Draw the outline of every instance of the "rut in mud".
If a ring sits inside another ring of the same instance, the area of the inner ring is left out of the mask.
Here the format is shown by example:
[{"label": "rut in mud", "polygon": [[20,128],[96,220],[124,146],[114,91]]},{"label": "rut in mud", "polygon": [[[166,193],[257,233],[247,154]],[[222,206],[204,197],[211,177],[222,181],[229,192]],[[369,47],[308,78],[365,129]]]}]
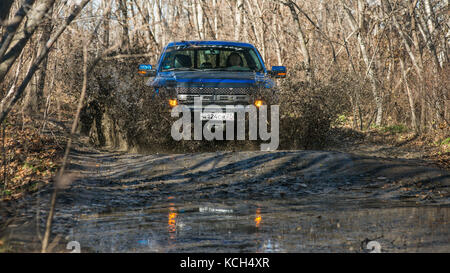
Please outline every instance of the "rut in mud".
[{"label": "rut in mud", "polygon": [[[383,252],[450,251],[450,196],[449,192],[450,172],[421,165],[418,161],[359,156],[338,152],[317,151],[227,152],[184,154],[160,154],[148,155],[102,152],[77,147],[72,153],[70,172],[76,176],[70,186],[58,195],[53,235],[61,235],[60,246],[71,240],[79,241],[82,252],[336,252],[363,252],[368,241],[375,240],[380,243]],[[48,189],[25,200],[20,215],[7,230],[7,242],[12,250],[30,249],[39,243],[36,227],[43,231],[50,192]],[[36,211],[41,215],[36,222]]]}]

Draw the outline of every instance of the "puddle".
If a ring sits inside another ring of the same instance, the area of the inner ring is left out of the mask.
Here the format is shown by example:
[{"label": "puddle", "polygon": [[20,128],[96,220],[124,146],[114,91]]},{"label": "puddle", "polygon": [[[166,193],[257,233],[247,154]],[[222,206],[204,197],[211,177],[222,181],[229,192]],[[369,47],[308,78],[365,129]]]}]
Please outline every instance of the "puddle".
[{"label": "puddle", "polygon": [[[213,153],[179,155],[145,156],[115,155],[104,162],[101,173],[90,163],[88,155],[73,160],[86,176],[76,181],[58,196],[52,236],[61,235],[62,248],[54,251],[67,251],[64,244],[70,241],[80,242],[81,252],[367,252],[372,241],[379,243],[382,252],[450,252],[450,200],[448,190],[450,176],[448,172],[418,166],[408,161],[387,161],[366,157],[356,158],[343,153],[316,151]],[[35,195],[23,202],[15,220],[3,234],[9,252],[40,251],[38,234],[44,230],[50,192],[46,191]],[[35,217],[40,210],[39,219]]]},{"label": "puddle", "polygon": [[169,208],[166,213],[153,213],[118,217],[114,216],[80,219],[73,229],[73,236],[69,239],[77,241],[89,252],[364,252],[364,241],[379,241],[383,252],[448,252],[450,248],[449,208],[426,207],[421,208],[365,209],[351,210],[305,211],[279,207],[275,210],[268,207],[229,212],[225,213],[220,209],[214,210],[210,207],[207,212],[202,211],[205,207],[200,205],[198,211]]}]

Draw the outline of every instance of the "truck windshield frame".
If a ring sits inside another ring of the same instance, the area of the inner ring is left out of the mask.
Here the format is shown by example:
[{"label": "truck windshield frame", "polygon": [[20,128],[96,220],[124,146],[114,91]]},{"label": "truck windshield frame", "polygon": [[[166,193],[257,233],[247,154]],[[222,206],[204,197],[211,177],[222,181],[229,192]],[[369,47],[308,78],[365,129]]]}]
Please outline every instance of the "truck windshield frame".
[{"label": "truck windshield frame", "polygon": [[162,72],[177,71],[218,71],[241,72],[264,72],[264,65],[255,49],[251,47],[224,45],[179,45],[175,46],[171,46],[166,48],[160,62],[158,71]]}]

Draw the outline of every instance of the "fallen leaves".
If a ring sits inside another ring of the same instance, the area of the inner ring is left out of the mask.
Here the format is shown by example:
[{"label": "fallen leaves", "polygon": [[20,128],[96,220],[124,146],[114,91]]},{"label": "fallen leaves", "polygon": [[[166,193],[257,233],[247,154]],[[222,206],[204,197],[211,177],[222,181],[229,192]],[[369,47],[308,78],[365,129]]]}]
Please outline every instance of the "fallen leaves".
[{"label": "fallen leaves", "polygon": [[[40,136],[38,123],[34,124],[31,120],[26,121],[32,123],[24,125],[21,121],[14,120],[14,116],[12,115],[6,126],[5,139],[0,139],[0,143],[4,143],[4,149],[2,149],[2,166],[0,170],[0,182],[2,189],[0,196],[3,200],[17,199],[23,196],[24,192],[33,191],[37,190],[42,185],[47,184],[58,169],[58,164],[56,163],[62,155],[62,150],[56,141],[54,137],[44,134]],[[3,162],[3,158],[6,158],[5,162]]]}]

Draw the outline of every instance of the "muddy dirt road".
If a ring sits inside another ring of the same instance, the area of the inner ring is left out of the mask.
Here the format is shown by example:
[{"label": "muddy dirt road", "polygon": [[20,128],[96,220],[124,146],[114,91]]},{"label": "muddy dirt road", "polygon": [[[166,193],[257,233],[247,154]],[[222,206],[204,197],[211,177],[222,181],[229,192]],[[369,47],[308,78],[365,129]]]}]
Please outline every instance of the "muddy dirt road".
[{"label": "muddy dirt road", "polygon": [[[383,252],[450,252],[450,172],[421,165],[419,161],[358,156],[339,152],[315,151],[237,152],[148,155],[102,152],[78,148],[72,152],[70,171],[77,176],[68,188],[59,193],[52,234],[61,236],[60,245],[73,240],[80,242],[82,252],[366,252],[366,243],[375,239],[380,245]],[[44,230],[50,190],[46,189],[24,200],[18,216],[6,230],[7,243],[10,251],[31,250],[33,245],[39,243],[36,229]]]}]

